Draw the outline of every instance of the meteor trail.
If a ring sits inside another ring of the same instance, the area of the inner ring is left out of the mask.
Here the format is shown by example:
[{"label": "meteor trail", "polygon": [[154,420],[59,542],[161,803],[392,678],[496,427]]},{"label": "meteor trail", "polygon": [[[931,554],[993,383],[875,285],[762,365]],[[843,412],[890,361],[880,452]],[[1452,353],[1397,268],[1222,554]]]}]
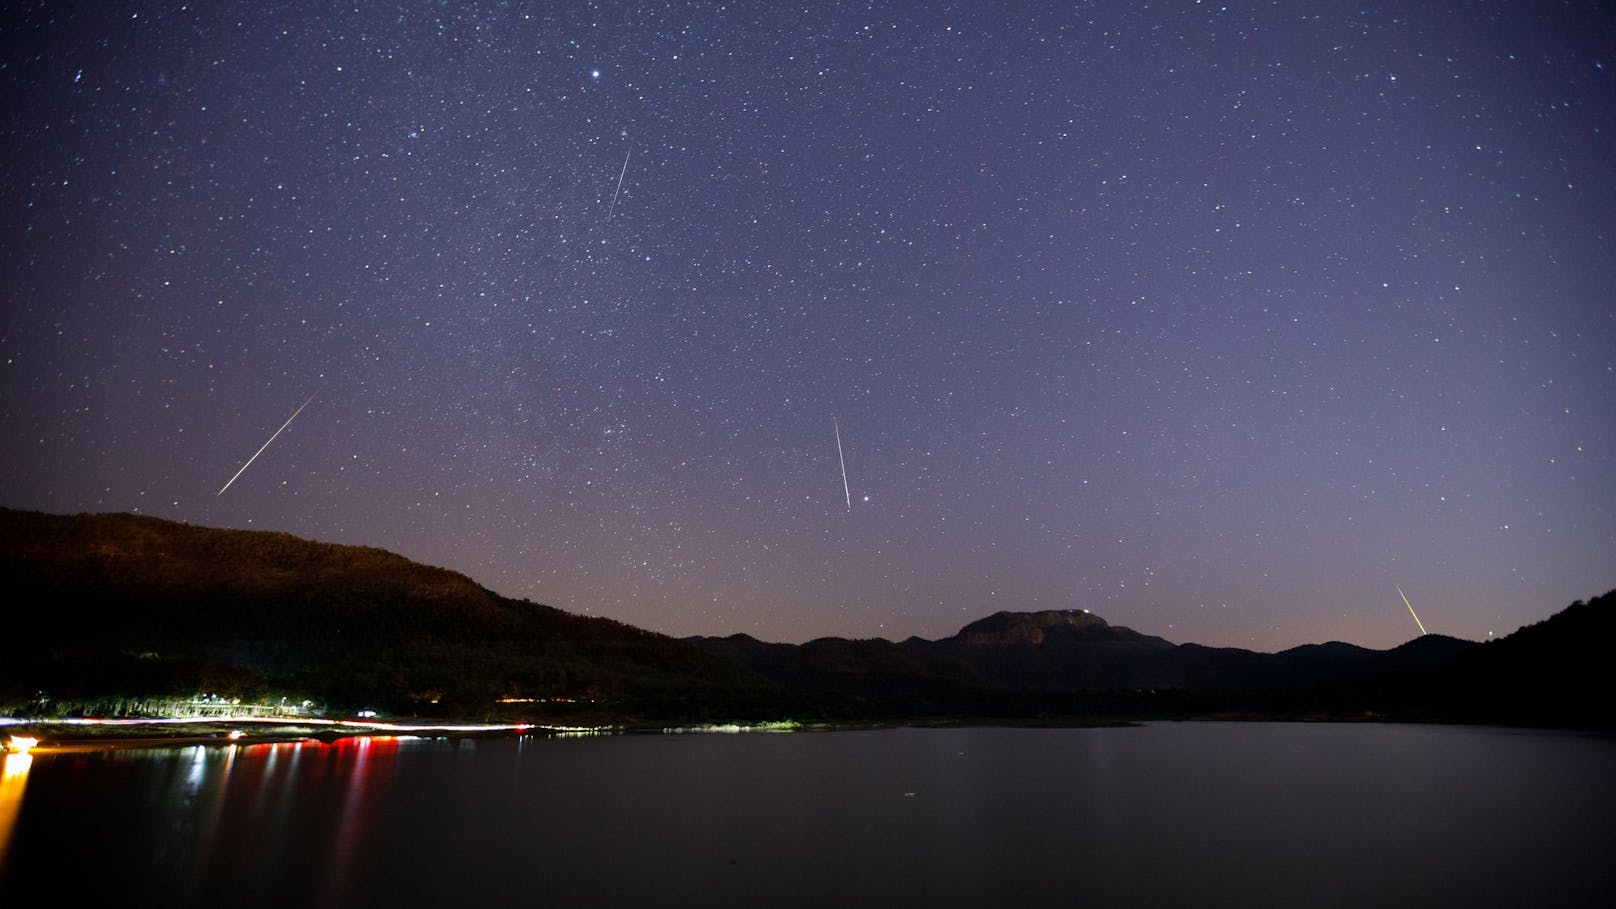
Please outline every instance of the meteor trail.
[{"label": "meteor trail", "polygon": [[290,424],[313,399],[316,395],[312,394],[264,444],[258,451],[253,454],[219,491],[216,496],[221,496],[251,464]]},{"label": "meteor trail", "polygon": [[1423,636],[1428,633],[1417,615],[1414,611],[1412,606],[1405,594],[1401,590],[1399,585],[1397,588],[1398,592],[1417,624]]},{"label": "meteor trail", "polygon": [[833,427],[835,430],[838,456],[844,487],[844,496],[846,500],[847,510],[851,512],[851,505],[850,492],[848,484],[844,457],[839,432],[839,424],[834,416],[833,418]]},{"label": "meteor trail", "polygon": [[622,186],[626,171],[632,151],[632,143],[628,148],[616,187],[608,214],[608,221],[615,212],[615,206]]}]

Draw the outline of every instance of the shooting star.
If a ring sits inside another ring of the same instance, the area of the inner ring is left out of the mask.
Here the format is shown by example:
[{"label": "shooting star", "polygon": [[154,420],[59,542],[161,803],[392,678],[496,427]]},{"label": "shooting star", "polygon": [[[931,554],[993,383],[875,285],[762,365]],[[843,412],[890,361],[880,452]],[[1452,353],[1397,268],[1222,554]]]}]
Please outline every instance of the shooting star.
[{"label": "shooting star", "polygon": [[615,208],[623,183],[630,157],[632,153],[632,144],[630,144],[617,182],[608,215],[608,221],[614,215]]},{"label": "shooting star", "polygon": [[835,417],[833,417],[833,427],[835,431],[838,456],[844,487],[844,497],[846,501],[847,510],[851,512],[851,501],[843,452],[842,445],[839,433],[839,423]]},{"label": "shooting star", "polygon": [[1401,590],[1399,585],[1396,589],[1416,622],[1422,635],[1424,635],[1428,633],[1417,615],[1414,611],[1412,606],[1405,594]]},{"label": "shooting star", "polygon": [[219,491],[216,496],[221,496],[250,465],[282,433],[301,412],[316,396],[312,394],[264,444],[258,451],[253,454]]}]

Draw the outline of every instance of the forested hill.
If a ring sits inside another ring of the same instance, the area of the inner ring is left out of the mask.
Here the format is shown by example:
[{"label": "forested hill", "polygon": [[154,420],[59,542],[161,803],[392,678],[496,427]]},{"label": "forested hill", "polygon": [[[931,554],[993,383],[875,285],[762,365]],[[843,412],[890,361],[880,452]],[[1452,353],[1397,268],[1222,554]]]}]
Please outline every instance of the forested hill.
[{"label": "forested hill", "polygon": [[212,529],[127,514],[60,516],[0,509],[0,574],[7,592],[0,658],[0,704],[23,702],[40,692],[62,701],[123,694],[186,694],[201,690],[294,694],[348,706],[370,705],[389,710],[446,714],[483,714],[502,697],[591,704],[627,715],[682,714],[714,704],[744,704],[772,694],[752,673],[680,641],[609,620],[586,617],[492,593],[459,573],[419,564],[384,550],[313,542],[281,533]]}]

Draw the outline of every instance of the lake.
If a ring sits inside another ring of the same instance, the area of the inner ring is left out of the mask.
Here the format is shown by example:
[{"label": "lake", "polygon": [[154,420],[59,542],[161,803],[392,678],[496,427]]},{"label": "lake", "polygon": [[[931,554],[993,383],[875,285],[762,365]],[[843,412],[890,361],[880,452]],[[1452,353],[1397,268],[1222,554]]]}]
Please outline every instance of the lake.
[{"label": "lake", "polygon": [[1616,889],[1616,737],[1488,728],[1357,724],[1155,723],[1140,727],[1087,729],[949,728],[769,734],[635,735],[586,738],[369,739],[7,757],[0,803],[0,905],[52,905],[106,898],[136,905],[737,905],[800,906],[1185,905],[1606,905]]}]

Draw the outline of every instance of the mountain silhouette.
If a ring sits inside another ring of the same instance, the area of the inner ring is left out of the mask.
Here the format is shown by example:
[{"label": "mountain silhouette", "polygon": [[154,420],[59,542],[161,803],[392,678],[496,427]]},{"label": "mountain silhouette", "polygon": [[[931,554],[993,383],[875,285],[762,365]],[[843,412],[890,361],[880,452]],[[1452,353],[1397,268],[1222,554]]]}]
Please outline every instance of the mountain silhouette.
[{"label": "mountain silhouette", "polygon": [[7,592],[0,657],[0,709],[38,712],[117,709],[144,698],[222,691],[244,697],[305,697],[348,710],[363,706],[428,715],[578,717],[629,724],[670,719],[723,722],[790,718],[839,722],[982,718],[1015,720],[1216,716],[1436,720],[1609,727],[1616,724],[1605,668],[1616,622],[1615,591],[1486,645],[1430,633],[1386,651],[1329,641],[1271,653],[1168,642],[1079,610],[999,611],[938,640],[818,639],[798,645],[765,642],[746,635],[679,639],[496,594],[458,573],[420,564],[380,549],[313,542],[280,533],[214,529],[125,514],[59,516],[0,508],[0,581]]}]

